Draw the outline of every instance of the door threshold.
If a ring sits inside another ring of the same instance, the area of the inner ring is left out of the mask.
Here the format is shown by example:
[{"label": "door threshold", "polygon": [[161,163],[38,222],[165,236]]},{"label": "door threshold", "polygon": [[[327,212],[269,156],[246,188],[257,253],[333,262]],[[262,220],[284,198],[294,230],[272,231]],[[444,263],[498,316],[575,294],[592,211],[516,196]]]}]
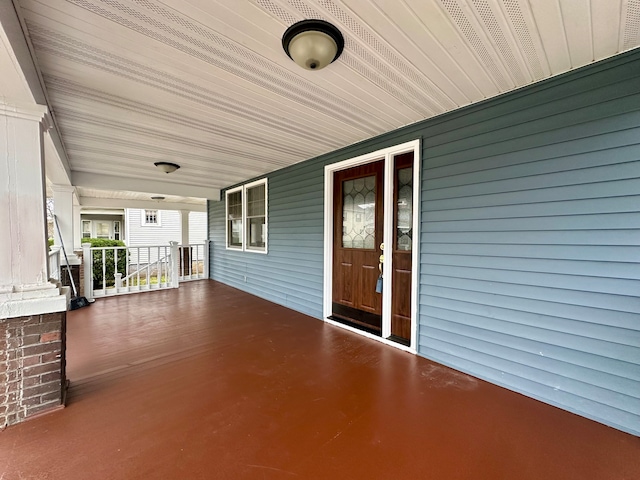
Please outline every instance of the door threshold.
[{"label": "door threshold", "polygon": [[374,334],[357,327],[352,326],[343,321],[339,321],[329,316],[324,319],[325,322],[333,326],[347,330],[351,332],[362,336],[379,342],[397,349],[403,351],[416,355],[417,353],[415,349],[396,342],[392,341],[387,338],[383,338],[380,334]]},{"label": "door threshold", "polygon": [[355,320],[335,315],[328,316],[328,319],[332,320],[339,323],[342,323],[356,329],[361,330],[374,335],[381,337],[381,330],[366,324],[362,322],[362,323]]},{"label": "door threshold", "polygon": [[395,342],[408,347],[410,346],[410,340],[407,339],[402,337],[391,334],[388,338],[388,340]]}]

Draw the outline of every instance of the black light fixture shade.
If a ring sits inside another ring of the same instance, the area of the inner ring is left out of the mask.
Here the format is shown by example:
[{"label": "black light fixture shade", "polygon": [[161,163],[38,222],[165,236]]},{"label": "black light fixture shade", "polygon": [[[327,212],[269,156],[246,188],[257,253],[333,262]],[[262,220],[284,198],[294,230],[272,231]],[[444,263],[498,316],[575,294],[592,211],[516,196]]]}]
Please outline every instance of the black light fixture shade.
[{"label": "black light fixture shade", "polygon": [[153,164],[164,172],[168,174],[173,172],[180,168],[180,165],[174,163],[168,162],[156,162]]},{"label": "black light fixture shade", "polygon": [[302,67],[309,70],[320,70],[337,59],[344,49],[344,38],[340,31],[333,25],[323,20],[309,19],[294,23],[285,32],[282,39],[282,46],[289,57]]}]

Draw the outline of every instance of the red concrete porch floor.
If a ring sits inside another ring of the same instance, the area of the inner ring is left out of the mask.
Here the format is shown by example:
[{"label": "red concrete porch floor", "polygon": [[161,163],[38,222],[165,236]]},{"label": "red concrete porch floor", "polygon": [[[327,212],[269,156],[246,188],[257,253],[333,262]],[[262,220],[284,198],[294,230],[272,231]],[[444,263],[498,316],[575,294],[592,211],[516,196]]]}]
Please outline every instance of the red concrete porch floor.
[{"label": "red concrete porch floor", "polygon": [[549,480],[640,479],[640,439],[348,332],[220,284],[206,280],[181,285],[181,289],[105,299],[68,315],[68,375],[72,382],[68,404],[63,410],[11,427],[0,433],[0,480],[29,479],[517,479]]}]

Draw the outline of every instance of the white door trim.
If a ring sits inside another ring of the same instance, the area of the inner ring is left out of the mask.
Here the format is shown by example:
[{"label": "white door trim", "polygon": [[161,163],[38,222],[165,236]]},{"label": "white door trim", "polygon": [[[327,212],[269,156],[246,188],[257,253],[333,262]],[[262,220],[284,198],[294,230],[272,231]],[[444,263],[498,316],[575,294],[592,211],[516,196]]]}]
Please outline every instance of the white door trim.
[{"label": "white door trim", "polygon": [[[327,322],[415,354],[417,348],[418,280],[420,233],[419,223],[420,219],[420,139],[383,149],[329,165],[325,166],[324,217],[324,255],[323,318]],[[414,175],[413,208],[412,271],[411,339],[409,348],[385,338],[390,335],[391,305],[391,289],[388,285],[383,288],[382,338],[331,320],[332,306],[333,258],[333,178],[335,172],[356,166],[384,159],[385,163],[384,206],[384,240],[386,253],[382,276],[388,277],[383,273],[392,271],[391,245],[393,245],[393,191],[394,187],[393,160],[395,155],[414,151],[413,171]]]}]

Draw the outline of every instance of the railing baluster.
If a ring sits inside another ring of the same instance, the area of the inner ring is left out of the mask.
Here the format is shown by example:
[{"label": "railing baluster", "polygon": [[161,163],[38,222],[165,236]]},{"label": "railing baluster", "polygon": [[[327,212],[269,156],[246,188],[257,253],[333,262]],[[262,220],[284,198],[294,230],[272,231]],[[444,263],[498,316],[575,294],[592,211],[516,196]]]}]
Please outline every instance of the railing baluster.
[{"label": "railing baluster", "polygon": [[118,277],[118,268],[119,252],[119,248],[121,248],[117,246],[115,247],[114,248],[114,284],[116,294],[118,291],[118,286],[116,282],[116,278]]},{"label": "railing baluster", "polygon": [[125,276],[126,282],[126,286],[129,291],[130,289],[130,280],[129,275],[130,271],[129,258],[129,248],[125,248],[125,264],[126,278]]},{"label": "railing baluster", "polygon": [[137,280],[137,284],[138,290],[141,290],[140,271],[140,249],[139,246],[136,250],[136,260]]},{"label": "railing baluster", "polygon": [[200,245],[196,245],[195,247],[196,253],[196,260],[195,264],[196,272],[196,278],[200,278],[200,266],[199,268],[201,255],[200,254]]},{"label": "railing baluster", "polygon": [[151,251],[150,247],[147,247],[147,260],[146,265],[147,279],[146,284],[148,289],[152,288],[151,287],[150,265]]},{"label": "railing baluster", "polygon": [[161,262],[160,263],[160,271],[159,286],[162,287],[166,286],[166,277],[165,275],[165,280],[163,283],[162,279],[163,275],[161,272],[166,271],[167,255],[166,247],[163,247],[163,257]]},{"label": "railing baluster", "polygon": [[107,295],[106,288],[106,247],[104,247],[100,250],[102,250],[102,262],[103,266],[102,277],[102,285],[103,295]]},{"label": "railing baluster", "polygon": [[165,288],[168,288],[170,285],[170,270],[171,254],[170,247],[168,246],[164,246],[165,258]]}]

